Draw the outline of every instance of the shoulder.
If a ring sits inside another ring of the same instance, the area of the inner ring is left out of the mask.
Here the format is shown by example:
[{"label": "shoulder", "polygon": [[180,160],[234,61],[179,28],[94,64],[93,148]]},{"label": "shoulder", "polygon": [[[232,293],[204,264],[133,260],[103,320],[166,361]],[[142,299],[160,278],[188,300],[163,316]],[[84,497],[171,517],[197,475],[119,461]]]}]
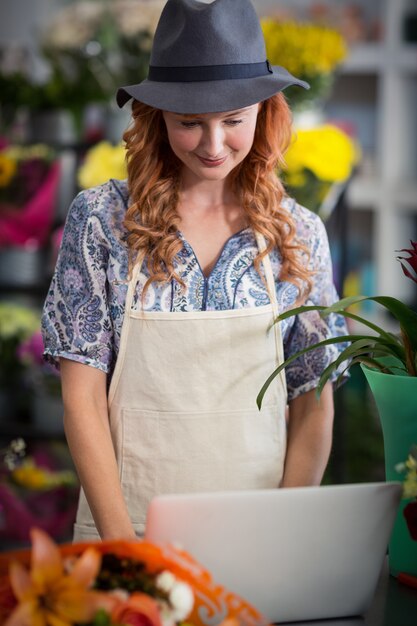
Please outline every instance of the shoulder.
[{"label": "shoulder", "polygon": [[320,257],[327,256],[328,247],[329,247],[327,231],[323,220],[315,213],[304,206],[300,205],[294,198],[286,197],[282,203],[281,206],[289,212],[295,225],[297,242],[308,250],[311,256],[316,256]]},{"label": "shoulder", "polygon": [[125,213],[127,208],[129,199],[127,185],[127,181],[123,180],[110,179],[106,183],[80,191],[75,198],[71,208],[76,213],[102,215],[109,213],[113,214],[119,212]]},{"label": "shoulder", "polygon": [[112,239],[115,235],[117,240],[124,235],[125,228],[123,224],[129,200],[127,185],[127,181],[111,179],[103,184],[80,191],[74,199],[69,209],[66,222],[66,229],[81,232],[94,227],[95,230],[99,229],[105,239]]},{"label": "shoulder", "polygon": [[282,207],[288,211],[292,218],[296,228],[296,237],[303,240],[307,243],[310,241],[312,236],[321,237],[326,233],[325,225],[320,217],[315,213],[306,207],[300,204],[293,198],[287,197],[282,201]]}]

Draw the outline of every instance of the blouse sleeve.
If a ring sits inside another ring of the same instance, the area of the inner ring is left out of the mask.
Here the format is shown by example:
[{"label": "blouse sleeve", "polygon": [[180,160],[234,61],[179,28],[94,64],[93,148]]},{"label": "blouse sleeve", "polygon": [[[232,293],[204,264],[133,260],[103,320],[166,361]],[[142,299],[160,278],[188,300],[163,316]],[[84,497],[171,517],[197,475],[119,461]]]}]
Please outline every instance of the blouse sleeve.
[{"label": "blouse sleeve", "polygon": [[89,365],[108,373],[113,359],[113,333],[107,298],[106,272],[109,255],[109,249],[101,228],[99,217],[94,212],[86,192],[80,192],[72,203],[67,216],[56,266],[43,308],[42,319],[42,332],[44,344],[44,358],[59,369],[59,356]]},{"label": "blouse sleeve", "polygon": [[[339,299],[333,280],[332,262],[326,229],[321,219],[314,214],[309,226],[307,244],[310,250],[310,266],[314,271],[312,288],[305,305],[320,305],[329,306]],[[300,395],[317,387],[321,373],[332,362],[336,360],[348,343],[344,341],[339,343],[329,345],[312,350],[293,361],[286,369],[288,396],[289,401]],[[331,314],[325,318],[321,318],[318,312],[312,311],[296,316],[284,344],[285,358],[308,346],[329,338],[346,335],[348,331],[344,317],[339,314]],[[337,369],[329,380],[341,382],[347,379],[348,375],[342,373],[344,369],[344,363]]]}]

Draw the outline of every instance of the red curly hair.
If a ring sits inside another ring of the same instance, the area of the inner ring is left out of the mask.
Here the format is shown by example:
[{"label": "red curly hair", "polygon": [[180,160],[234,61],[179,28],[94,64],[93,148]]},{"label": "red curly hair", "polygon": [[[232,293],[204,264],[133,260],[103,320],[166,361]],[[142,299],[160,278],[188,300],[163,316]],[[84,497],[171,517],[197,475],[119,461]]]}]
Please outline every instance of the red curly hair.
[{"label": "red curly hair", "polygon": [[[176,209],[179,201],[180,175],[182,163],[173,152],[170,146],[162,111],[134,100],[132,108],[133,125],[125,131],[123,138],[126,143],[128,180],[130,203],[124,223],[128,232],[129,262],[130,269],[139,252],[145,252],[150,276],[144,287],[144,294],[152,281],[169,282],[172,278],[184,285],[174,268],[174,259],[183,246],[177,235],[180,219]],[[309,255],[306,247],[298,243],[295,237],[296,229],[291,214],[280,205],[286,193],[276,171],[284,165],[284,154],[290,143],[292,120],[290,110],[283,94],[279,93],[263,102],[259,111],[253,145],[248,155],[230,174],[233,191],[244,209],[249,226],[265,236],[267,248],[255,258],[254,263],[259,273],[262,258],[275,247],[279,249],[282,257],[280,278],[291,282],[299,288],[299,302],[307,295],[311,288],[311,272],[308,268]]]}]

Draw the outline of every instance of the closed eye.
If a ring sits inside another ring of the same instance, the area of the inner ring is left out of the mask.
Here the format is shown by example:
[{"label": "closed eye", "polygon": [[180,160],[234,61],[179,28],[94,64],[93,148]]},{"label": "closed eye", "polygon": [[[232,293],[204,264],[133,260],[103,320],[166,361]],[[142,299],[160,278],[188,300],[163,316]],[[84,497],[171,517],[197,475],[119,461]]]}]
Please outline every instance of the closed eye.
[{"label": "closed eye", "polygon": [[242,120],[240,119],[231,119],[229,120],[225,120],[225,124],[226,124],[230,126],[236,126],[242,123]]},{"label": "closed eye", "polygon": [[195,121],[181,121],[181,126],[183,126],[185,128],[194,128],[199,125],[199,122]]}]

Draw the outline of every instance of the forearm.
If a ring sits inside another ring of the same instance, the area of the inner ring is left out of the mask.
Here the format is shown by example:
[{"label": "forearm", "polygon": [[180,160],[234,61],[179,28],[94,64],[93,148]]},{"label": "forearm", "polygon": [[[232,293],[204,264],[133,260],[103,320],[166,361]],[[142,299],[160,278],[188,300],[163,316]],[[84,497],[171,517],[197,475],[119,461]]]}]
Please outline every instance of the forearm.
[{"label": "forearm", "polygon": [[319,402],[315,397],[315,391],[309,392],[302,398],[296,400],[290,407],[290,412],[288,424],[288,431],[287,450],[283,477],[280,487],[287,487],[319,485],[323,477],[330,454],[332,442],[333,409],[332,390],[330,382],[323,391]]},{"label": "forearm", "polygon": [[69,448],[96,525],[98,532],[103,539],[122,538],[133,538],[135,535],[122,492],[117,464],[109,426],[105,373],[89,366],[65,359],[61,359],[61,376],[64,407],[64,425]]},{"label": "forearm", "polygon": [[121,489],[117,464],[108,426],[104,421],[108,417],[100,414],[91,406],[81,409],[71,409],[65,411],[64,419],[65,431],[69,448],[98,531],[102,539],[131,538],[136,537],[131,523]]}]

